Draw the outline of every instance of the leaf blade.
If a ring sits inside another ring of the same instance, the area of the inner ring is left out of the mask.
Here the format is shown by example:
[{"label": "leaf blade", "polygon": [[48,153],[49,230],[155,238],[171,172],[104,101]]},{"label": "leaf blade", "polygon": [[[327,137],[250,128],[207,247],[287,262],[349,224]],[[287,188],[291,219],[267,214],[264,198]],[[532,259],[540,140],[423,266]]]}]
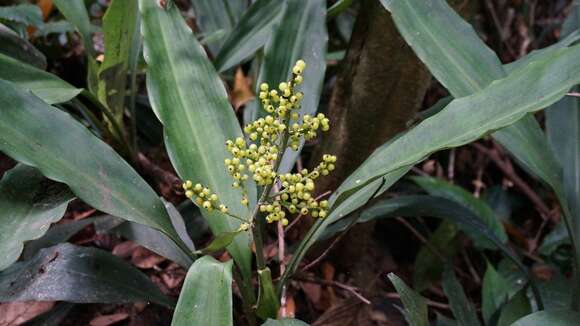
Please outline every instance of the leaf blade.
[{"label": "leaf blade", "polygon": [[189,270],[174,313],[172,324],[173,326],[198,325],[218,325],[222,326],[233,325],[232,298],[232,292],[231,288],[232,278],[232,261],[224,263],[220,263],[210,256],[205,256],[195,261]]},{"label": "leaf blade", "polygon": [[[175,241],[179,240],[161,201],[145,181],[114,151],[68,114],[48,105],[30,93],[16,87],[9,82],[0,80],[0,106],[4,108],[0,113],[0,149],[16,160],[39,169],[47,178],[67,184],[76,195],[90,205],[104,212],[153,227],[167,234]],[[60,133],[59,130],[67,130],[67,133]]]},{"label": "leaf blade", "polygon": [[[144,39],[144,55],[148,65],[147,86],[152,105],[159,119],[164,125],[165,142],[171,160],[179,176],[183,179],[204,184],[220,197],[220,201],[238,216],[246,216],[250,211],[240,203],[241,195],[239,191],[231,187],[232,180],[222,164],[228,155],[225,145],[226,140],[241,136],[241,130],[229,102],[224,86],[201,46],[191,32],[175,6],[166,9],[160,8],[155,0],[139,0],[142,19],[142,31]],[[239,235],[228,249],[246,276],[250,274],[251,256],[248,235]],[[216,211],[212,213],[203,212],[214,234],[234,231],[239,228],[240,222]],[[251,203],[255,194],[255,184],[249,181],[247,185]]]},{"label": "leaf blade", "polygon": [[152,301],[170,307],[174,305],[172,301],[160,292],[156,285],[151,282],[148,277],[119,258],[99,249],[80,247],[69,244],[63,244],[42,250],[31,260],[15,264],[0,274],[0,302],[15,301],[63,301],[83,303],[113,303],[147,301]]},{"label": "leaf blade", "polygon": [[240,19],[237,25],[230,31],[221,48],[214,62],[217,71],[221,72],[226,71],[247,58],[260,48],[265,45],[271,33],[272,26],[278,23],[281,9],[286,1],[272,0],[258,0],[252,4]]},{"label": "leaf blade", "polygon": [[5,55],[0,53],[0,79],[12,82],[21,87],[31,90],[34,94],[42,99],[49,104],[53,104],[65,102],[77,96],[82,90],[76,88],[54,75]]},{"label": "leaf blade", "polygon": [[51,224],[62,218],[69,203],[74,197],[70,192],[67,187],[61,184],[51,183],[46,180],[38,170],[24,165],[20,165],[7,172],[0,182],[0,220],[0,270],[4,269],[16,261],[22,252],[25,242],[39,238],[46,233]]}]

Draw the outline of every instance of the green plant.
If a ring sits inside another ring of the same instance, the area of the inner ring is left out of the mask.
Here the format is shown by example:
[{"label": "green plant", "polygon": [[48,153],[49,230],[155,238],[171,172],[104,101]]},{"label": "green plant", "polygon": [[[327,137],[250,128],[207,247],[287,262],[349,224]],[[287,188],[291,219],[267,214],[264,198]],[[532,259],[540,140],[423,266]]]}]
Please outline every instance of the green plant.
[{"label": "green plant", "polygon": [[[315,169],[291,172],[304,142],[315,138],[318,130],[329,130],[329,120],[317,110],[326,64],[319,51],[326,53],[325,9],[323,1],[256,1],[243,16],[235,17],[230,7],[228,19],[208,19],[207,31],[218,35],[204,35],[217,59],[212,63],[172,1],[142,0],[114,0],[104,21],[106,49],[104,63],[95,61],[86,8],[79,1],[55,1],[63,14],[80,31],[87,51],[88,91],[77,89],[55,76],[2,53],[0,59],[0,150],[21,163],[0,181],[0,212],[12,212],[0,226],[0,269],[0,300],[7,301],[42,299],[78,302],[121,302],[147,300],[171,307],[175,304],[138,271],[102,250],[57,243],[65,239],[44,240],[47,248],[16,264],[25,242],[42,236],[49,224],[61,218],[69,201],[76,197],[110,216],[100,219],[117,225],[110,228],[189,269],[175,310],[173,325],[234,325],[232,282],[236,283],[243,301],[244,317],[251,326],[263,320],[265,325],[303,324],[296,320],[274,320],[290,280],[312,244],[344,231],[354,224],[379,218],[432,216],[445,219],[428,244],[445,251],[461,229],[480,250],[499,250],[521,282],[511,288],[506,272],[490,263],[485,274],[482,314],[487,325],[573,324],[579,322],[577,290],[558,313],[545,295],[545,284],[539,283],[508,243],[505,230],[488,205],[458,187],[430,178],[413,179],[427,194],[374,201],[418,162],[437,151],[460,146],[490,135],[504,146],[525,169],[551,187],[560,200],[566,232],[564,238],[572,243],[575,274],[580,263],[577,235],[578,189],[572,181],[578,176],[577,155],[559,162],[549,146],[550,142],[577,152],[579,143],[559,138],[553,130],[564,124],[578,132],[578,119],[570,120],[554,107],[548,111],[549,142],[532,114],[560,101],[580,80],[578,33],[573,33],[556,45],[531,54],[510,65],[504,65],[465,22],[442,0],[382,1],[407,43],[455,99],[418,125],[377,149],[327,200],[315,198],[315,180],[333,171],[337,158],[327,154]],[[215,237],[206,248],[196,250],[179,211],[160,197],[123,158],[136,158],[135,80],[142,39],[134,35],[140,31],[143,37],[143,53],[147,66],[147,89],[152,108],[163,126],[165,144],[172,164],[183,183],[184,194],[199,207]],[[287,226],[292,215],[310,215],[316,219],[275,282],[263,249],[267,222]],[[422,262],[437,261],[415,278],[424,282],[418,290],[441,278],[455,320],[464,326],[481,323],[452,269],[453,250],[448,250],[443,266],[428,250],[419,255]],[[255,88],[260,101],[247,106],[243,131],[230,105],[219,74],[251,57],[258,50],[254,63]],[[428,325],[427,302],[395,275],[389,275],[406,308],[406,317],[412,325]],[[115,146],[119,153],[64,111],[52,105],[68,102],[80,109],[105,139]],[[92,295],[70,291],[53,291],[57,281],[68,282]],[[209,255],[225,248],[233,259],[222,263]],[[351,1],[338,1],[329,14],[335,15],[349,6]],[[112,273],[90,267],[101,264],[115,267]],[[573,102],[568,114],[578,118],[577,102]],[[92,105],[104,115],[97,119],[86,105]],[[287,30],[301,29],[296,38],[289,38]],[[268,84],[285,80],[292,78],[271,90]],[[252,243],[255,247],[256,270],[254,274]],[[574,276],[574,289],[580,288],[578,276]],[[224,2],[197,2],[206,6]],[[526,299],[529,288],[533,305]],[[132,90],[127,94],[127,76]],[[130,129],[124,126],[128,114]]]}]

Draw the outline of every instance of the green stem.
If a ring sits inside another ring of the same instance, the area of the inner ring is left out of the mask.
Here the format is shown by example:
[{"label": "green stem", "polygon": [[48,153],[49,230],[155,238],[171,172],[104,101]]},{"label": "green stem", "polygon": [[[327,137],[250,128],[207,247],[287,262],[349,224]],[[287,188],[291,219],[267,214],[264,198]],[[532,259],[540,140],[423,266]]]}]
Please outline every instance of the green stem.
[{"label": "green stem", "polygon": [[240,293],[242,300],[242,304],[244,313],[248,320],[248,324],[251,326],[256,326],[257,323],[254,312],[252,307],[255,302],[255,297],[253,292],[251,289],[251,284],[250,280],[246,280],[242,277],[238,267],[235,264],[234,276],[235,282],[239,285]]}]

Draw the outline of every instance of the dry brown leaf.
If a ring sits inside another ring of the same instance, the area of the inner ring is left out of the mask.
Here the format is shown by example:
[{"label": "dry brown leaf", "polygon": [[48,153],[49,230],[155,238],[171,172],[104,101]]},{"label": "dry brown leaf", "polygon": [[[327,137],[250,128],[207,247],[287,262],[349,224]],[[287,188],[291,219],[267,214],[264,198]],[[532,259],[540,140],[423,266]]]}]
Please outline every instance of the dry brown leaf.
[{"label": "dry brown leaf", "polygon": [[53,1],[51,0],[38,0],[37,2],[37,6],[40,7],[43,17],[43,18],[45,22],[52,11],[54,7],[53,5]]},{"label": "dry brown leaf", "polygon": [[120,243],[115,246],[112,251],[112,254],[119,257],[124,258],[130,257],[136,249],[138,245],[131,241],[126,241],[121,243]]},{"label": "dry brown leaf", "polygon": [[31,301],[29,302],[17,302],[0,304],[0,325],[5,326],[12,326],[21,325],[30,320],[52,309],[56,302],[39,302]]},{"label": "dry brown leaf", "polygon": [[231,101],[233,106],[236,111],[242,106],[254,98],[254,94],[251,89],[251,80],[245,76],[241,68],[238,68],[236,71],[234,81],[234,85],[231,97]]},{"label": "dry brown leaf", "polygon": [[165,261],[165,258],[161,256],[156,254],[149,250],[143,247],[137,247],[132,253],[131,260],[134,265],[142,269],[149,269],[154,267],[164,261]]},{"label": "dry brown leaf", "polygon": [[169,289],[173,289],[178,287],[182,283],[185,278],[186,274],[185,270],[178,265],[173,263],[160,275],[164,283]]},{"label": "dry brown leaf", "polygon": [[318,309],[318,305],[320,301],[322,294],[322,289],[320,284],[318,284],[310,282],[301,282],[300,285],[301,288],[310,302],[312,302]]},{"label": "dry brown leaf", "polygon": [[107,315],[103,315],[95,318],[90,321],[90,326],[108,326],[124,320],[128,318],[130,316],[126,313],[117,313],[115,314]]}]

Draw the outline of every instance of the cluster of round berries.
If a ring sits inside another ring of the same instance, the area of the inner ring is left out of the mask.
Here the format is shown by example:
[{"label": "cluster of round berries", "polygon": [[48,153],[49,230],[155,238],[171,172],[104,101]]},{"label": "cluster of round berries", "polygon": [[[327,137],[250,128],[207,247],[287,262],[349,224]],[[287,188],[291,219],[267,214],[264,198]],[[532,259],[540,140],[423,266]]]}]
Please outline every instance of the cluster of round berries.
[{"label": "cluster of round berries", "polygon": [[[305,115],[300,122],[299,111],[303,93],[295,91],[294,87],[303,82],[304,61],[299,60],[293,68],[291,81],[279,83],[278,90],[274,89],[270,90],[269,85],[265,83],[261,84],[259,96],[264,109],[270,114],[247,125],[244,129],[247,139],[240,137],[226,142],[226,147],[232,156],[224,161],[227,170],[234,180],[232,187],[242,189],[242,204],[246,206],[249,204],[245,185],[251,174],[253,180],[260,186],[271,187],[276,184],[279,191],[266,202],[261,202],[258,210],[266,215],[266,221],[270,223],[279,221],[284,225],[288,224],[287,214],[298,214],[324,218],[327,214],[328,204],[327,200],[317,201],[313,196],[316,178],[330,174],[335,168],[336,156],[324,155],[321,163],[311,171],[305,169],[297,173],[278,174],[276,169],[283,153],[286,148],[298,149],[303,139],[310,140],[316,138],[318,130],[329,131],[329,120],[322,113],[315,116]],[[195,203],[209,211],[218,208],[221,212],[229,215],[227,207],[218,204],[218,197],[200,184],[192,185],[191,181],[186,181],[183,186],[188,198],[195,198]]]},{"label": "cluster of round berries", "polygon": [[298,60],[292,70],[293,74],[292,79],[288,82],[281,82],[278,87],[279,91],[275,89],[270,90],[268,83],[262,83],[260,86],[259,98],[264,109],[269,113],[276,113],[277,116],[283,120],[290,116],[291,119],[296,120],[300,119],[297,111],[300,109],[300,103],[303,97],[303,92],[295,92],[294,86],[301,84],[303,82],[303,78],[302,74],[306,65],[303,60]]},{"label": "cluster of round berries", "polygon": [[189,180],[184,182],[182,186],[185,192],[186,197],[190,199],[195,198],[194,202],[199,206],[204,208],[210,212],[217,208],[221,212],[225,214],[228,213],[228,208],[224,205],[219,203],[219,199],[217,194],[211,192],[208,188],[204,187],[200,184],[194,184]]},{"label": "cluster of round berries", "polygon": [[283,226],[288,223],[282,208],[286,208],[292,214],[299,212],[302,216],[309,214],[313,217],[325,218],[327,214],[328,202],[325,200],[318,202],[312,195],[315,189],[315,180],[322,175],[327,175],[335,168],[336,156],[325,154],[321,163],[311,171],[304,169],[298,173],[290,174],[292,173],[283,174],[278,177],[281,183],[281,191],[276,195],[272,204],[265,204],[260,206],[260,211],[269,213],[266,217],[267,222],[271,223],[277,221],[282,221]]},{"label": "cluster of round berries", "polygon": [[329,119],[324,116],[326,115],[320,113],[313,117],[309,115],[305,115],[303,118],[303,124],[293,123],[291,128],[289,128],[289,141],[288,146],[294,150],[298,150],[302,137],[306,140],[311,140],[317,137],[316,131],[320,129],[323,131],[329,131]]}]

